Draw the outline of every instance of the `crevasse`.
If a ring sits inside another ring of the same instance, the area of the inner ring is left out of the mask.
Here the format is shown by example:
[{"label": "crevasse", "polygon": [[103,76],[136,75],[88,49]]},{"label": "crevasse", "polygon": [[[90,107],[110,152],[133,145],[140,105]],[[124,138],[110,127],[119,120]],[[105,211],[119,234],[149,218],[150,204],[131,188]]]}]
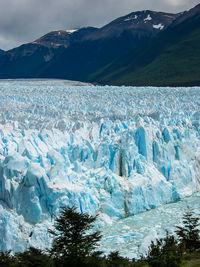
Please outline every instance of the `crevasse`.
[{"label": "crevasse", "polygon": [[191,195],[200,189],[200,176],[199,103],[199,88],[140,88],[84,86],[73,87],[66,82],[43,81],[42,86],[39,81],[5,81],[0,83],[0,94],[2,98],[0,105],[1,114],[0,121],[0,233],[1,240],[0,250],[9,250],[20,251],[31,245],[41,248],[49,247],[51,238],[48,232],[61,206],[74,205],[82,212],[100,215],[96,227],[104,226],[119,218],[124,218]]}]

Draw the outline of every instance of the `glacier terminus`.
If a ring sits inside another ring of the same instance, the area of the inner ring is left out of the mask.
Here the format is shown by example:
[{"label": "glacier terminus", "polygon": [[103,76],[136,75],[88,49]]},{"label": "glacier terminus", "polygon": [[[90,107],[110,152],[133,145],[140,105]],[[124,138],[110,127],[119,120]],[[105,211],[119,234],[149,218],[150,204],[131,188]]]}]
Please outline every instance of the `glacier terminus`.
[{"label": "glacier terminus", "polygon": [[[61,206],[75,205],[80,212],[86,212],[92,215],[98,214],[98,220],[95,227],[103,231],[102,249],[108,251],[108,242],[116,242],[116,249],[126,249],[118,243],[132,244],[132,255],[145,251],[145,245],[162,232],[161,228],[154,226],[150,232],[147,222],[151,216],[159,220],[170,214],[169,207],[180,213],[186,202],[191,203],[196,210],[200,208],[200,134],[200,87],[176,88],[131,87],[97,86],[75,82],[56,80],[1,80],[0,85],[0,241],[0,251],[12,250],[14,252],[22,251],[30,246],[44,249],[50,246],[52,238],[48,231],[54,223],[54,218],[58,215]],[[115,225],[121,225],[122,232],[115,230]]]}]

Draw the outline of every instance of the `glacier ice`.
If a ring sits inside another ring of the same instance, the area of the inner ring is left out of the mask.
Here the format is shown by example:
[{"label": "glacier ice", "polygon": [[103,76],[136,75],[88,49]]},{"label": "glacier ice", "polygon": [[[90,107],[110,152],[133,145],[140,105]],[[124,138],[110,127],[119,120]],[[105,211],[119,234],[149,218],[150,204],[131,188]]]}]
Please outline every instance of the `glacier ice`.
[{"label": "glacier ice", "polygon": [[[199,87],[185,88],[173,88],[92,86],[72,82],[48,80],[5,80],[0,82],[0,230],[1,241],[0,250],[7,250],[20,251],[31,245],[41,248],[46,248],[50,246],[51,237],[47,229],[53,225],[55,216],[59,214],[59,207],[66,205],[74,205],[82,212],[100,215],[96,227],[106,227],[116,220],[126,218],[157,207],[192,195],[200,189],[200,143],[199,108],[200,100]],[[147,234],[146,240],[151,238],[152,233]],[[122,240],[118,235],[118,241]]]},{"label": "glacier ice", "polygon": [[141,255],[146,255],[149,246],[151,242],[156,240],[156,238],[164,238],[166,235],[166,230],[171,234],[175,234],[175,226],[182,225],[182,217],[184,213],[188,207],[192,208],[194,213],[199,217],[200,203],[200,193],[198,192],[189,197],[187,197],[179,201],[167,204],[150,210],[146,212],[140,213],[133,216],[116,221],[111,226],[106,225],[101,229],[103,234],[103,238],[101,242],[101,248],[104,252],[106,254],[111,251],[120,250],[122,256],[126,255],[126,256],[131,258],[134,257],[141,257]]}]

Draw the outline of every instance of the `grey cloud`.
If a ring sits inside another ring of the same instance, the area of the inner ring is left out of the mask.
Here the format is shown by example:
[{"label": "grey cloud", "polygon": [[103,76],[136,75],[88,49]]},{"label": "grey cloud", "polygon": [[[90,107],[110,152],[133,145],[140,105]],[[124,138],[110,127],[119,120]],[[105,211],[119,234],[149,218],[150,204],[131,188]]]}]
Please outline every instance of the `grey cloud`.
[{"label": "grey cloud", "polygon": [[176,13],[190,8],[199,3],[199,0],[122,0],[54,0],[1,0],[0,17],[0,48],[5,49],[9,49],[23,43],[33,41],[33,40],[50,31],[60,29],[72,29],[84,26],[101,26],[120,16],[122,16],[134,11],[147,9],[159,11],[163,11]]}]

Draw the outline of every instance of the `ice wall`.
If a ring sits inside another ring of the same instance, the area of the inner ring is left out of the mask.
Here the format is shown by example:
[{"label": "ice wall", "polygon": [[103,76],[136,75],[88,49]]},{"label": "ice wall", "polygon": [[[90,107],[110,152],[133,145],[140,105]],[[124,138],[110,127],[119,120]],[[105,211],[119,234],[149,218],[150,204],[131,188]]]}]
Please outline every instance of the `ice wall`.
[{"label": "ice wall", "polygon": [[0,83],[1,104],[0,133],[0,233],[1,240],[0,250],[9,250],[20,251],[30,245],[45,248],[49,246],[51,238],[47,230],[54,222],[54,218],[59,212],[60,206],[69,205],[74,205],[82,212],[87,212],[91,214],[99,214],[99,220],[97,226],[112,224],[113,220],[130,216],[176,200],[191,195],[200,189],[200,165],[199,88],[142,88],[108,87],[71,87],[66,85],[49,83],[42,85],[38,82],[5,81]]}]

